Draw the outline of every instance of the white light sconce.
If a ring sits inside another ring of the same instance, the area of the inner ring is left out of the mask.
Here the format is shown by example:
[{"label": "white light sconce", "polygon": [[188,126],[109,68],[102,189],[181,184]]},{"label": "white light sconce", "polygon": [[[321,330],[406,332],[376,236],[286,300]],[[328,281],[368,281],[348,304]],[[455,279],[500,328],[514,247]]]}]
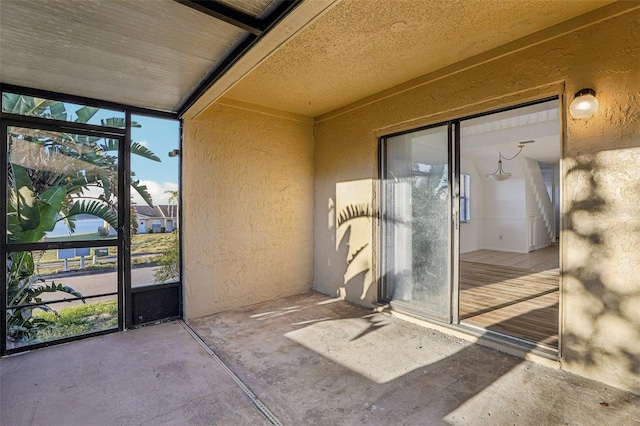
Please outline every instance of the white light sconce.
[{"label": "white light sconce", "polygon": [[570,106],[570,114],[577,119],[587,118],[596,112],[599,106],[599,102],[595,95],[595,90],[588,88],[582,89],[576,93],[573,101]]}]

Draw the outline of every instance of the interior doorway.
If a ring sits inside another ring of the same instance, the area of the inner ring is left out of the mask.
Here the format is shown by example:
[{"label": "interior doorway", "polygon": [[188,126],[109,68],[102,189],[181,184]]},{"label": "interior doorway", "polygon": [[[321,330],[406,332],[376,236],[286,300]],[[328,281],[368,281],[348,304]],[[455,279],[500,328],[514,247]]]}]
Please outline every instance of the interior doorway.
[{"label": "interior doorway", "polygon": [[560,130],[558,98],[507,110],[393,135],[381,139],[381,174],[382,260],[381,298],[397,310],[447,323],[453,324],[551,349],[558,348],[559,288],[559,188]]},{"label": "interior doorway", "polygon": [[558,345],[559,291],[559,193],[560,126],[557,100],[546,102],[467,120],[461,122],[460,153],[460,174],[469,176],[471,183],[468,193],[470,207],[468,217],[460,222],[459,275],[459,323],[557,349]]}]

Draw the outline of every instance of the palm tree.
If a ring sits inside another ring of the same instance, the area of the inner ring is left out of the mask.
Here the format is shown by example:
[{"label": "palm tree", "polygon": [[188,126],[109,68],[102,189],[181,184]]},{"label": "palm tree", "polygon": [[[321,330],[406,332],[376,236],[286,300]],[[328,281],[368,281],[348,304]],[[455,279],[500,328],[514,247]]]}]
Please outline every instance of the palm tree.
[{"label": "palm tree", "polygon": [[163,193],[170,194],[168,201],[169,206],[168,207],[169,216],[174,217],[174,212],[176,217],[175,222],[174,230],[178,228],[179,218],[179,208],[178,210],[179,192],[176,190],[167,190]]},{"label": "palm tree", "polygon": [[[87,136],[14,127],[9,127],[9,143],[7,171],[7,243],[33,243],[39,241],[62,220],[73,234],[75,227],[75,219],[82,214],[89,214],[104,220],[114,228],[118,227],[117,206],[118,168],[117,157],[109,153],[118,151],[118,140],[91,136]],[[33,256],[30,251],[10,252],[7,258],[7,303],[9,307],[39,302],[41,293],[61,291],[79,297],[83,296],[71,288],[54,283],[46,284],[35,272]],[[62,102],[46,100],[25,96],[3,93],[2,110],[9,113],[68,121],[66,107]],[[7,321],[9,336],[15,339],[29,340],[32,329],[37,328],[39,320],[32,316],[33,307],[7,308]],[[139,143],[131,142],[131,153],[155,161],[161,161],[155,154]],[[98,108],[84,106],[76,111],[76,122],[86,123],[98,112]],[[132,186],[149,205],[153,205],[151,197],[145,186],[132,179]],[[119,118],[102,119],[102,126],[124,128],[124,119]],[[99,188],[100,195],[89,195],[90,188]],[[39,305],[39,309],[50,310],[46,305]],[[136,123],[131,124],[135,127],[141,127]]]},{"label": "palm tree", "polygon": [[[17,129],[10,128],[8,183],[9,203],[8,220],[9,242],[37,242],[60,221],[64,221],[72,233],[75,228],[74,219],[81,214],[89,214],[100,218],[117,229],[117,157],[109,153],[118,151],[118,140],[98,137],[49,132],[21,128]],[[3,93],[3,111],[18,114],[67,120],[67,113],[63,103],[19,95]],[[158,162],[162,161],[153,152],[136,142],[131,142],[131,153]],[[76,122],[86,123],[98,112],[98,108],[82,107],[76,111],[77,117]],[[148,205],[153,206],[153,201],[145,186],[132,178],[131,187],[138,192]],[[103,126],[124,127],[124,118],[109,118],[101,120]],[[100,196],[90,196],[86,193],[92,188],[100,188]],[[134,122],[132,127],[141,127]]]}]

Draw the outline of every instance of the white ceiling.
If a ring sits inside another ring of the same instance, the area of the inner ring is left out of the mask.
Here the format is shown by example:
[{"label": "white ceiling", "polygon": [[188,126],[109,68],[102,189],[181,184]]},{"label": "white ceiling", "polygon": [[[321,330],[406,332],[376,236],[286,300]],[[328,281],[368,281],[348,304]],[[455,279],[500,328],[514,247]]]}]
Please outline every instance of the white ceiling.
[{"label": "white ceiling", "polygon": [[244,32],[236,27],[182,5],[172,0],[134,1],[110,0],[49,0],[0,0],[0,81],[6,83],[166,111],[173,111],[209,72],[218,60],[236,44]]},{"label": "white ceiling", "polygon": [[[503,159],[504,170],[511,173],[516,177],[522,177],[523,173],[519,159],[525,157],[530,158],[544,164],[555,165],[559,164],[561,142],[560,133],[559,102],[555,100],[476,118],[461,122],[461,141],[460,145],[461,157],[472,161],[479,175],[485,180],[485,175],[496,171],[499,154],[509,158],[519,155],[513,160]],[[527,142],[522,150],[518,155],[520,142]]]},{"label": "white ceiling", "polygon": [[560,159],[560,134],[559,101],[555,100],[467,120],[461,123],[461,154],[475,160],[490,158],[497,160],[499,152],[508,158],[518,153],[518,143],[525,141],[535,141],[531,143],[526,143],[521,155],[531,158],[543,163],[556,164]]}]

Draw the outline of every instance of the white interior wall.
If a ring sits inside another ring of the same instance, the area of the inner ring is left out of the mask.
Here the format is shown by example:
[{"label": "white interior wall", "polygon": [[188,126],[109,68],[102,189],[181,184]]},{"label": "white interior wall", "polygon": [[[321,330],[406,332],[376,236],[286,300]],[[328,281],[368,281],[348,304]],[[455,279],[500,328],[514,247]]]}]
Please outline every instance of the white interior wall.
[{"label": "white interior wall", "polygon": [[525,193],[526,181],[522,178],[511,178],[511,179],[499,182],[489,180],[483,181],[483,216],[482,225],[483,229],[482,248],[491,250],[522,253],[528,252],[526,230],[527,226]]}]

